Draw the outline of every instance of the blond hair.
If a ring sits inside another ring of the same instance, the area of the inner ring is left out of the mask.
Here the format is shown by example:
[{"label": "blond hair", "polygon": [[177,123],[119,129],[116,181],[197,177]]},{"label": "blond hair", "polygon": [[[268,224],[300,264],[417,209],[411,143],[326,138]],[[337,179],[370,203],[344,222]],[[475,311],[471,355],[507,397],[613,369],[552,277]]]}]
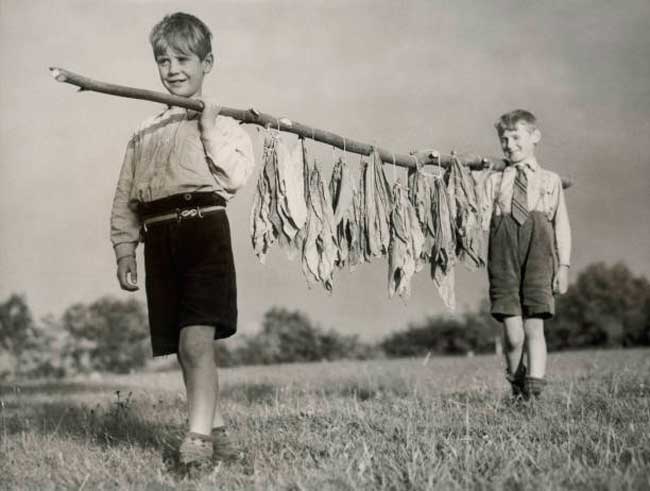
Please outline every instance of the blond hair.
[{"label": "blond hair", "polygon": [[194,53],[202,60],[212,52],[211,41],[212,34],[207,26],[198,18],[190,14],[179,12],[167,15],[158,23],[153,28],[150,34],[149,39],[154,52],[154,56],[157,57],[165,53],[170,47],[187,54]]}]

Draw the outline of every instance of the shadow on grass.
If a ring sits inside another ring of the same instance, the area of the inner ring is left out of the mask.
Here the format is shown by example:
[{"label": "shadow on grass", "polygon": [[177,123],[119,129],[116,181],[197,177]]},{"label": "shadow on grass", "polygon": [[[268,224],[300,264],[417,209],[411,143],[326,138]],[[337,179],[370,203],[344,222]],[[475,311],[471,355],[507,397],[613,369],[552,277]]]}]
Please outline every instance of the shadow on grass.
[{"label": "shadow on grass", "polygon": [[[54,441],[61,438],[71,438],[103,447],[135,446],[154,449],[163,453],[163,457],[171,459],[182,437],[182,429],[176,425],[160,420],[159,414],[163,412],[162,401],[145,406],[132,400],[130,392],[125,398],[119,391],[113,391],[117,397],[109,406],[101,405],[90,406],[69,401],[34,402],[22,397],[18,401],[3,402],[1,423],[3,433],[10,435],[25,433],[39,434],[48,441]],[[62,384],[63,391],[56,391],[57,384],[49,384],[44,392],[33,390],[32,395],[47,393],[51,395],[64,396],[74,393],[98,393],[107,394],[113,388],[96,385]],[[154,421],[143,416],[152,414]],[[164,408],[169,413],[169,404]]]},{"label": "shadow on grass", "polygon": [[43,396],[77,395],[84,394],[94,394],[115,392],[117,390],[123,390],[124,386],[103,384],[88,382],[73,382],[51,381],[34,383],[20,383],[0,385],[0,400],[4,397],[13,396],[17,397],[24,396],[28,397],[36,395]]}]

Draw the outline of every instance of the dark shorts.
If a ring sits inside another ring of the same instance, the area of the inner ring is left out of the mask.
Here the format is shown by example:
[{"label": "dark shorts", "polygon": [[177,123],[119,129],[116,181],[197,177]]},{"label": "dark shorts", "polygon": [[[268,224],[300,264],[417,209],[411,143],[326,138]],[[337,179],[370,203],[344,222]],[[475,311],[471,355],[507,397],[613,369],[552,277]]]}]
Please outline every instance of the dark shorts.
[{"label": "dark shorts", "polygon": [[552,286],[556,263],[555,238],[552,224],[544,214],[539,212],[531,212],[525,223],[519,226],[510,215],[493,216],[491,223],[488,256],[489,293],[491,304],[491,313],[498,320],[511,316],[549,318],[553,316],[555,310]]},{"label": "dark shorts", "polygon": [[[146,290],[153,355],[159,356],[178,352],[179,335],[182,328],[191,325],[207,325],[215,327],[215,339],[230,337],[236,332],[237,316],[237,302],[236,279],[228,219],[225,208],[204,216],[153,224],[144,231]],[[200,201],[187,195],[181,195],[146,204],[144,212],[150,216],[188,206],[186,201],[203,206],[209,205],[204,195]]]}]

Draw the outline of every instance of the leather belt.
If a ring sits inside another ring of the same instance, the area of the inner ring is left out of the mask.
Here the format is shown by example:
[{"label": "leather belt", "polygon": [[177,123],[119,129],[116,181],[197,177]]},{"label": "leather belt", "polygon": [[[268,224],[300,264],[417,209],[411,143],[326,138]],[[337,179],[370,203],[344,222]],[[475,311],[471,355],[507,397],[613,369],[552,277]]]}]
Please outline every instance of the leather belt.
[{"label": "leather belt", "polygon": [[219,205],[213,205],[211,206],[206,206],[202,207],[198,206],[193,208],[179,208],[172,212],[150,217],[143,220],[143,227],[146,232],[148,227],[153,224],[171,221],[181,222],[186,219],[197,218],[203,218],[203,216],[225,209],[225,206]]}]

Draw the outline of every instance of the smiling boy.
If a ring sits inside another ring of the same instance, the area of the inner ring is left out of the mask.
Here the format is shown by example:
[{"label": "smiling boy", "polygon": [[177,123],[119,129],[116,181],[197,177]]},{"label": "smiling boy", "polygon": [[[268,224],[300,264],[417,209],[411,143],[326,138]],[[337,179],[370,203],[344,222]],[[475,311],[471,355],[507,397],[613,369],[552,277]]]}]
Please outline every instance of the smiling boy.
[{"label": "smiling boy", "polygon": [[[234,119],[219,116],[220,106],[208,99],[200,99],[204,107],[202,113],[171,107],[142,123],[128,143],[115,194],[111,217],[111,239],[116,254],[118,282],[123,290],[138,290],[135,250],[140,239],[145,245],[146,291],[153,356],[176,353],[181,367],[187,395],[189,418],[189,430],[179,449],[179,462],[189,465],[210,463],[215,451],[219,459],[231,458],[234,452],[223,428],[223,419],[217,408],[218,383],[213,341],[235,334],[237,318],[237,296],[235,272],[226,203],[247,180],[254,166],[251,140]],[[212,70],[214,62],[209,29],[201,20],[189,14],[177,13],[167,16],[153,28],[150,38],[161,82],[168,92],[176,96],[201,98],[205,76]]]},{"label": "smiling boy", "polygon": [[[535,158],[535,149],[541,138],[535,116],[528,111],[519,109],[502,115],[496,125],[501,146],[508,163],[504,171],[491,174],[485,181],[484,215],[489,222],[488,275],[492,316],[503,323],[506,349],[507,377],[512,387],[513,395],[525,398],[539,397],[546,383],[545,378],[547,351],[544,333],[544,320],[554,316],[554,293],[566,293],[571,251],[571,231],[560,176],[541,167]],[[523,362],[526,353],[527,365]]]}]

